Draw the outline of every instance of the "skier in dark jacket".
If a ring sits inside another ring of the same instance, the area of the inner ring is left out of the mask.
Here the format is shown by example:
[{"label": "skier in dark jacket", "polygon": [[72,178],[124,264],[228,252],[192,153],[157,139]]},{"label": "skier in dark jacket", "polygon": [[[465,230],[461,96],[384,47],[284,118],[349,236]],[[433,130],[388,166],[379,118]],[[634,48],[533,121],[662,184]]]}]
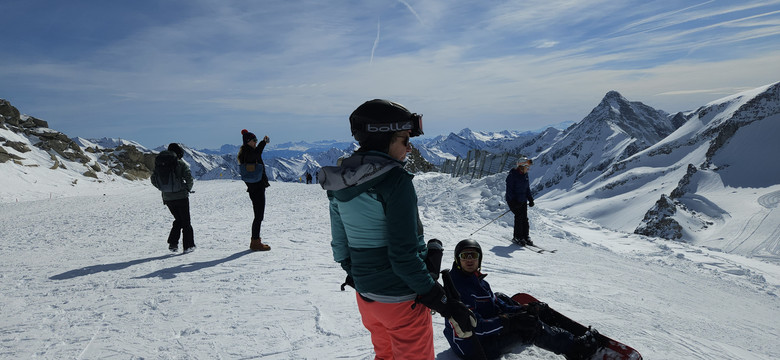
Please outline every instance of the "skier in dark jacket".
[{"label": "skier in dark jacket", "polygon": [[407,153],[411,151],[410,137],[422,134],[421,115],[413,114],[399,104],[377,99],[362,104],[350,116],[351,131],[361,147],[353,155],[343,160],[339,166],[323,167],[317,177],[329,197],[332,240],[331,244],[334,258],[348,274],[345,284],[354,286],[357,292],[356,299],[364,326],[370,331],[376,359],[421,359],[430,360],[434,358],[432,318],[429,308],[435,310],[456,324],[464,337],[472,324],[473,314],[459,301],[446,299],[443,287],[434,280],[425,264],[428,253],[418,213],[416,192],[412,181],[413,175],[403,169]]},{"label": "skier in dark jacket", "polygon": [[523,246],[526,245],[532,246],[534,245],[529,236],[529,223],[527,213],[527,206],[534,207],[534,200],[530,190],[530,185],[528,173],[532,160],[524,157],[517,161],[517,166],[509,171],[506,180],[506,190],[505,199],[514,216],[513,242]]},{"label": "skier in dark jacket", "polygon": [[[544,323],[546,305],[541,303],[520,305],[504,294],[492,292],[490,285],[484,279],[487,275],[480,272],[483,253],[480,246],[475,240],[467,239],[457,243],[455,250],[455,259],[451,271],[451,277],[463,303],[467,305],[477,317],[477,324],[474,329],[485,355],[489,359],[497,358],[517,344],[531,344],[558,354],[562,354],[569,360],[588,359],[598,348],[595,330],[590,330],[584,335],[576,337],[566,330]],[[445,322],[444,334],[454,352],[464,359],[478,358],[471,339],[464,339],[456,336],[450,324]]]},{"label": "skier in dark jacket", "polygon": [[254,217],[251,228],[250,250],[257,251],[265,251],[270,250],[270,246],[263,243],[260,235],[261,225],[264,218],[264,214],[266,202],[265,189],[270,186],[265,170],[262,154],[263,150],[270,140],[268,136],[264,136],[263,141],[259,142],[256,136],[244,128],[241,132],[243,144],[240,148],[237,156],[241,172],[241,176],[247,187],[247,191],[252,202]]},{"label": "skier in dark jacket", "polygon": [[[191,223],[189,204],[188,196],[193,187],[193,178],[189,166],[183,159],[184,150],[176,143],[170,143],[166,151],[162,151],[158,156],[166,154],[170,155],[175,154],[178,160],[174,172],[176,181],[184,181],[184,186],[180,191],[172,192],[162,192],[162,196],[163,202],[169,209],[174,218],[171,230],[168,238],[169,250],[173,252],[177,251],[180,235],[183,234],[183,249],[184,253],[189,253],[195,249],[193,229]],[[156,166],[150,179],[154,186],[160,189],[158,183],[160,176],[157,172]]]}]

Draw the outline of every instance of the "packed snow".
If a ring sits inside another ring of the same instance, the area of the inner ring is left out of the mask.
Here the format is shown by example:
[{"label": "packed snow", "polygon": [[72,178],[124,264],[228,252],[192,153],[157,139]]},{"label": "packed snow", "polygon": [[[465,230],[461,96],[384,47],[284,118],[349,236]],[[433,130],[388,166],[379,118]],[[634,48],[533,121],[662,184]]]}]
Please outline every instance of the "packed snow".
[{"label": "packed snow", "polygon": [[[157,190],[143,182],[54,181],[35,174],[46,169],[32,169],[26,178],[0,178],[3,190],[0,206],[0,316],[0,358],[91,359],[372,359],[370,336],[361,323],[353,289],[339,291],[345,275],[331,255],[327,198],[318,185],[273,182],[267,193],[267,208],[261,236],[273,249],[269,252],[248,252],[252,210],[244,184],[236,180],[198,181],[190,198],[197,251],[186,255],[168,253],[166,239],[172,219]],[[542,199],[529,212],[532,239],[540,246],[558,250],[553,254],[538,254],[511,244],[511,212],[472,235],[485,249],[483,269],[496,292],[529,292],[567,315],[637,349],[647,359],[780,359],[780,299],[780,267],[771,263],[684,244],[611,231],[590,221],[549,210]],[[450,268],[453,245],[507,210],[502,202],[505,178],[501,174],[472,182],[430,172],[414,177],[426,239],[442,239],[446,249],[443,268]],[[503,359],[559,359],[564,358],[534,347],[519,345]],[[457,359],[442,334],[443,319],[434,317],[436,359]],[[776,211],[777,196],[763,201],[774,205],[766,211]]]}]

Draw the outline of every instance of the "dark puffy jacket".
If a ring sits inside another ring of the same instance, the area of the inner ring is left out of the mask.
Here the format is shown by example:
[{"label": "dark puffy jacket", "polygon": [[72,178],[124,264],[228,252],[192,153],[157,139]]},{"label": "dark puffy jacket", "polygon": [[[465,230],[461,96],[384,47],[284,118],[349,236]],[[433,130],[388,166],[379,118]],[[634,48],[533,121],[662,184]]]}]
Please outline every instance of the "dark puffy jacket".
[{"label": "dark puffy jacket", "polygon": [[[456,288],[460,294],[462,302],[473,311],[477,319],[477,325],[473,332],[482,339],[486,337],[499,336],[503,327],[498,315],[504,313],[515,313],[521,311],[522,307],[508,304],[495,296],[488,282],[484,280],[485,274],[477,273],[467,273],[458,269],[454,263],[451,272],[451,277]],[[449,322],[445,321],[444,334],[450,344],[452,349],[464,359],[474,358],[473,350],[473,343],[471,338],[462,339],[454,336],[453,330]],[[483,349],[493,357],[498,354],[491,354],[500,349]]]},{"label": "dark puffy jacket", "polygon": [[510,171],[506,179],[506,190],[505,199],[508,204],[513,203],[524,203],[527,201],[533,201],[533,196],[531,195],[530,184],[528,174],[524,174],[515,168]]}]

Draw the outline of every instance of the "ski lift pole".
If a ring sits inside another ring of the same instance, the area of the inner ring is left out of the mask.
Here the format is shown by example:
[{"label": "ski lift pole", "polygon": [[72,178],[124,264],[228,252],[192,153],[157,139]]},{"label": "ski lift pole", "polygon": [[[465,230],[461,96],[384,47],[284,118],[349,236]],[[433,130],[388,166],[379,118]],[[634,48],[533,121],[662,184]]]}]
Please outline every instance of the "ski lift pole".
[{"label": "ski lift pole", "polygon": [[477,232],[485,227],[489,225],[500,218],[505,215],[509,212],[511,211],[511,209],[506,211],[497,217],[492,220],[488,223],[476,230],[468,236],[470,237]]}]

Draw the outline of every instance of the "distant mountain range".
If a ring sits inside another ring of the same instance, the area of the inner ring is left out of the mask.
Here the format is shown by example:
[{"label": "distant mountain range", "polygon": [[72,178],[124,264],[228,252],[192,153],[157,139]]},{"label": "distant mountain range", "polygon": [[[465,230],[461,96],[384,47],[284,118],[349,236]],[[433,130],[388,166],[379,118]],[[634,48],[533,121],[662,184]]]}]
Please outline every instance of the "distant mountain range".
[{"label": "distant mountain range", "polygon": [[[448,159],[466,156],[469,150],[478,149],[496,153],[508,152],[525,155],[535,160],[531,171],[532,189],[539,203],[567,214],[591,219],[608,228],[677,240],[702,243],[712,247],[751,256],[780,255],[780,214],[775,209],[780,201],[780,169],[772,160],[780,151],[780,83],[775,83],[714,101],[695,110],[671,114],[625,98],[612,90],[580,122],[560,124],[536,131],[479,132],[468,129],[432,138],[413,139],[414,152],[410,161],[413,170],[430,169]],[[49,128],[46,122],[20,113],[8,101],[0,100],[0,167],[4,172],[17,171],[23,174],[25,167],[38,166],[97,181],[108,181],[117,176],[132,180],[149,179],[155,154],[164,148],[148,149],[130,140],[72,138]],[[338,159],[352,153],[358,146],[352,142],[320,141],[313,143],[300,142],[268,145],[264,153],[269,178],[278,181],[299,181],[308,172],[313,174],[321,167],[335,164]],[[185,158],[197,179],[238,179],[235,145],[225,145],[216,150],[187,148],[185,143]],[[755,239],[747,229],[774,226],[772,239]]]}]

